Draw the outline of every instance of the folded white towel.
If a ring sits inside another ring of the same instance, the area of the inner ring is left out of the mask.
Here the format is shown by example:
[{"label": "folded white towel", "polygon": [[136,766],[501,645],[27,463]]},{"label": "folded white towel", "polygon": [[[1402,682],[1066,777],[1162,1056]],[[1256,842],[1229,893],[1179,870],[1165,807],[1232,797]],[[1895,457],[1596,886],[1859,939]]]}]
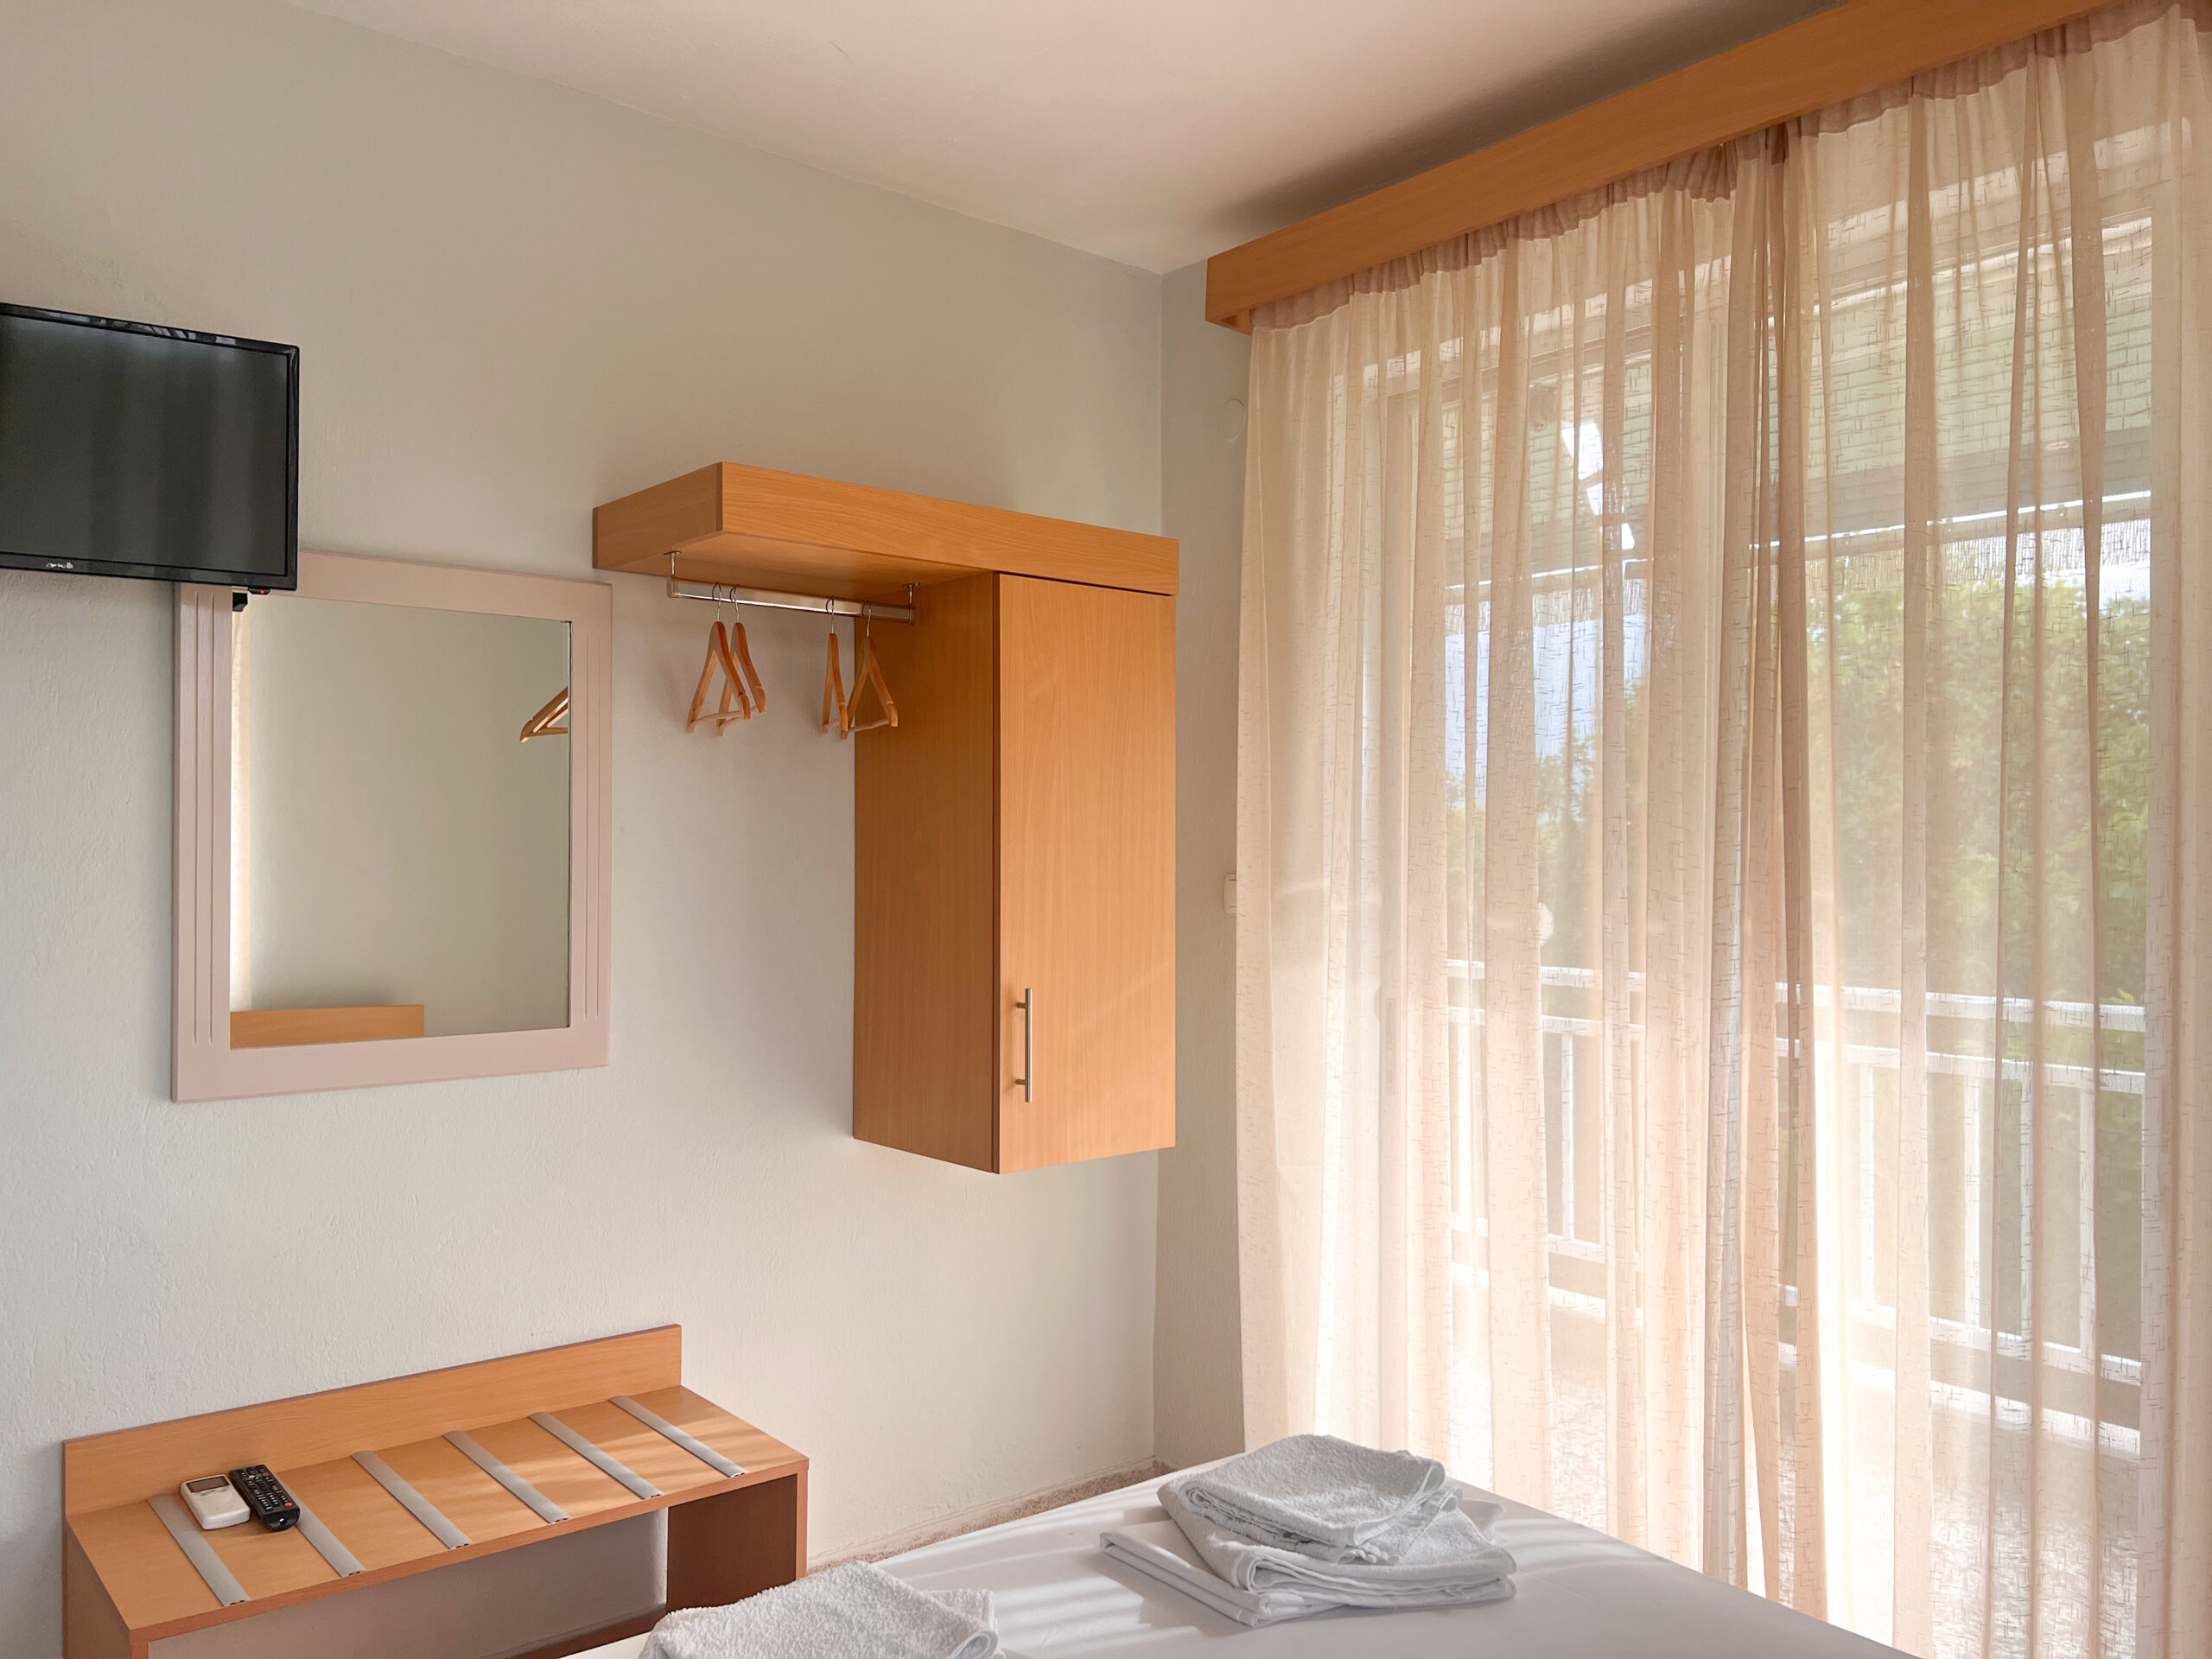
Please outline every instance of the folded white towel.
[{"label": "folded white towel", "polygon": [[[1253,1628],[1347,1607],[1344,1599],[1324,1592],[1287,1586],[1253,1590],[1239,1588],[1213,1573],[1174,1521],[1164,1518],[1158,1522],[1137,1523],[1105,1533],[1100,1545],[1109,1558],[1138,1572],[1227,1618]],[[1400,1609],[1415,1605],[1469,1606],[1510,1598],[1515,1592],[1512,1580],[1504,1578],[1450,1600],[1390,1604]]]},{"label": "folded white towel", "polygon": [[1456,1506],[1459,1498],[1440,1463],[1405,1452],[1387,1452],[1318,1433],[1290,1437],[1182,1478],[1179,1484],[1188,1506],[1213,1523],[1253,1541],[1331,1561],[1386,1561],[1391,1548],[1402,1548],[1433,1516]]},{"label": "folded white towel", "polygon": [[1156,1522],[1134,1524],[1103,1534],[1099,1543],[1105,1555],[1245,1625],[1258,1627],[1332,1609],[1341,1604],[1297,1590],[1246,1591],[1236,1588],[1211,1570],[1174,1522],[1164,1518]]},{"label": "folded white towel", "polygon": [[1188,1507],[1179,1482],[1170,1481],[1160,1489],[1162,1505],[1206,1565],[1235,1589],[1258,1593],[1287,1589],[1329,1598],[1344,1605],[1367,1607],[1426,1606],[1497,1599],[1496,1586],[1516,1571],[1514,1558],[1488,1532],[1503,1511],[1495,1503],[1446,1510],[1402,1542],[1392,1564],[1335,1563],[1261,1545],[1213,1524]]},{"label": "folded white towel", "polygon": [[994,1659],[1000,1650],[988,1592],[949,1592],[938,1596],[919,1591],[870,1563],[854,1563],[815,1574],[727,1606],[674,1611],[657,1624],[639,1659]]}]

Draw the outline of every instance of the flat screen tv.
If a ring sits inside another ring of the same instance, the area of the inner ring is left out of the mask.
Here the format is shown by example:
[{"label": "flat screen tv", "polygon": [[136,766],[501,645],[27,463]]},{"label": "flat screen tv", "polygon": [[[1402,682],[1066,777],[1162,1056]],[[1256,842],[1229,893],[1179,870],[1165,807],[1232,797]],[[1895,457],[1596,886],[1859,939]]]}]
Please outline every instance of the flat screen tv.
[{"label": "flat screen tv", "polygon": [[288,345],[0,303],[0,566],[226,585],[257,590],[295,588],[297,582],[298,350]]}]

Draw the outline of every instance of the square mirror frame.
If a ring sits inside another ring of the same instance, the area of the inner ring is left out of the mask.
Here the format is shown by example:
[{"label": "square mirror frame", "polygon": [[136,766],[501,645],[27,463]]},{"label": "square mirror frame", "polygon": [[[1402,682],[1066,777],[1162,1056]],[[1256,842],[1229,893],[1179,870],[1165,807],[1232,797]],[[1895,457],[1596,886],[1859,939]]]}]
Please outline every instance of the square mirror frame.
[{"label": "square mirror frame", "polygon": [[569,1024],[564,1028],[247,1048],[231,1046],[231,737],[232,728],[232,589],[191,584],[177,585],[175,925],[173,1099],[189,1102],[594,1067],[608,1064],[611,840],[612,590],[606,583],[302,551],[298,596],[562,620],[570,624],[569,799]]}]

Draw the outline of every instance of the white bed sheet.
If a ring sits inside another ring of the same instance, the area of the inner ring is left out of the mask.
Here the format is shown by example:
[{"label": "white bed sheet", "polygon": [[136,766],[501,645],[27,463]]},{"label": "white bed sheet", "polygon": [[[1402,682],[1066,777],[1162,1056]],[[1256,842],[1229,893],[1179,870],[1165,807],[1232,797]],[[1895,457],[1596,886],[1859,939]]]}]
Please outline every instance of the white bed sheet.
[{"label": "white bed sheet", "polygon": [[[1162,1519],[1154,1481],[919,1549],[880,1564],[922,1589],[982,1588],[993,1592],[1004,1646],[1022,1659],[1185,1659],[1202,1653],[1228,1659],[1458,1659],[1492,1653],[1520,1659],[1876,1659],[1896,1651],[1568,1522],[1506,1500],[1498,1535],[1520,1563],[1513,1600],[1463,1610],[1384,1613],[1343,1611],[1254,1630],[1213,1613],[1151,1580],[1109,1562],[1096,1548],[1100,1533],[1120,1525]],[[643,1637],[595,1649],[578,1659],[637,1659]]]}]

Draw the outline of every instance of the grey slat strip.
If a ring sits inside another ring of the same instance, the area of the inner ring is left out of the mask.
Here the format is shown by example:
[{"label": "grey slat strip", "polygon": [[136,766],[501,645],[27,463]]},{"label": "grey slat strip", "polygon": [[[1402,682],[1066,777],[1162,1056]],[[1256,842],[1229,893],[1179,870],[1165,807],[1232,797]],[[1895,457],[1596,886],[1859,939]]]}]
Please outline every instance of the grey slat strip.
[{"label": "grey slat strip", "polygon": [[149,1499],[148,1503],[222,1605],[235,1605],[251,1599],[209,1542],[207,1538],[176,1497],[165,1491]]},{"label": "grey slat strip", "polygon": [[[358,1575],[365,1571],[363,1566],[306,1504],[301,1503],[296,1528],[333,1569],[342,1577]],[[298,1502],[296,1493],[293,1501]]]},{"label": "grey slat strip", "polygon": [[664,1495],[661,1490],[548,1412],[531,1413],[531,1420],[640,1498],[654,1498]]},{"label": "grey slat strip", "polygon": [[356,1452],[353,1459],[379,1483],[381,1486],[449,1549],[468,1547],[472,1541],[375,1452]]},{"label": "grey slat strip", "polygon": [[569,1520],[568,1513],[465,1432],[453,1431],[443,1437],[548,1523],[556,1523]]},{"label": "grey slat strip", "polygon": [[699,1440],[642,1406],[627,1395],[616,1395],[611,1402],[721,1473],[726,1478],[734,1478],[746,1472],[744,1469]]}]

